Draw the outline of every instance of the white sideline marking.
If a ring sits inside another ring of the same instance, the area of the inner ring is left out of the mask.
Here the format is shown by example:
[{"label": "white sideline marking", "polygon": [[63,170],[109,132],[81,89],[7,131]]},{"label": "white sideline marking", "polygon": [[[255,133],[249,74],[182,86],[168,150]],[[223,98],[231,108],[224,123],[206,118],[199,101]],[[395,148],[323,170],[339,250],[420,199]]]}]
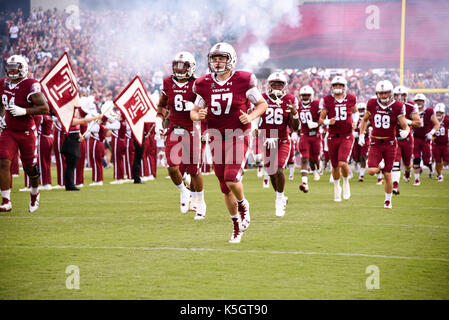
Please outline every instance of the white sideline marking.
[{"label": "white sideline marking", "polygon": [[242,253],[249,254],[247,253],[278,254],[305,255],[316,255],[335,256],[358,257],[380,258],[389,259],[411,260],[434,261],[449,262],[449,259],[443,258],[408,257],[404,256],[393,256],[369,254],[357,253],[339,253],[317,252],[295,251],[249,250],[218,249],[208,248],[187,248],[165,247],[145,247],[123,246],[10,246],[4,245],[6,246],[0,246],[0,248],[11,249],[89,249],[114,249],[131,250],[154,251],[200,251],[209,252],[232,253]]}]

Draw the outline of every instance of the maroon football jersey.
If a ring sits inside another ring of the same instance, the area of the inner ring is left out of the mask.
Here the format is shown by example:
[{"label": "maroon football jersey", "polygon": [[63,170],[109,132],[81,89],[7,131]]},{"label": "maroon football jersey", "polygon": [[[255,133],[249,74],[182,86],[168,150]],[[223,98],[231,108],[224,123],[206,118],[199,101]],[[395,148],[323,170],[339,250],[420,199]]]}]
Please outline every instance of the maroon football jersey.
[{"label": "maroon football jersey", "polygon": [[292,94],[287,94],[279,100],[282,101],[278,104],[265,93],[262,95],[267,102],[268,107],[265,113],[261,115],[261,122],[260,129],[265,129],[267,138],[271,138],[270,130],[277,130],[277,137],[282,140],[289,138],[289,118],[288,105],[293,105],[298,109],[298,104],[296,99]]},{"label": "maroon football jersey", "polygon": [[322,101],[323,103],[322,108],[327,109],[327,115],[328,119],[335,118],[336,121],[334,125],[329,125],[329,135],[343,135],[352,134],[352,114],[354,107],[356,104],[356,97],[351,94],[346,94],[346,96],[338,102],[334,96],[330,95],[325,96]]},{"label": "maroon football jersey", "polygon": [[192,130],[193,123],[190,117],[190,110],[186,110],[185,101],[195,102],[196,96],[192,89],[193,89],[194,79],[188,81],[184,83],[180,83],[175,80],[171,75],[163,80],[162,92],[166,95],[168,99],[167,104],[168,109],[170,113],[169,116],[169,127],[177,126],[181,126],[188,130]]},{"label": "maroon football jersey", "polygon": [[446,115],[440,123],[440,128],[435,133],[435,138],[434,143],[444,145],[448,145],[449,143],[449,138],[448,134],[449,128],[449,114],[446,114]]},{"label": "maroon football jersey", "polygon": [[[299,106],[299,116],[301,127],[300,129],[302,134],[306,134],[308,135],[310,130],[307,124],[308,121],[317,122],[319,121],[320,113],[319,102],[320,101],[316,100],[311,102],[311,103],[307,105],[303,105],[302,102]],[[319,129],[319,127],[313,129],[316,133]]]},{"label": "maroon football jersey", "polygon": [[250,123],[246,125],[242,124],[239,119],[242,111],[247,113],[250,106],[250,102],[246,96],[246,92],[255,86],[255,82],[252,78],[252,73],[244,71],[235,71],[233,75],[224,82],[219,83],[209,74],[197,79],[194,86],[194,92],[202,98],[208,111],[207,118],[207,122],[208,128],[218,129],[223,135],[226,129],[240,129],[244,131],[249,130],[251,125]]},{"label": "maroon football jersey", "polygon": [[35,124],[33,116],[27,115],[15,117],[9,112],[8,107],[11,103],[23,108],[32,108],[33,104],[30,96],[35,93],[41,92],[41,86],[38,80],[29,78],[26,78],[16,84],[10,84],[8,78],[4,78],[0,80],[0,93],[3,105],[5,109],[5,119],[8,129],[14,131],[26,131],[31,129]]},{"label": "maroon football jersey", "polygon": [[[406,119],[412,120],[411,115],[411,114],[415,112],[418,113],[418,111],[417,106],[413,103],[415,102],[406,102],[405,104],[404,102],[405,112]],[[400,126],[397,126],[396,133],[397,138],[399,136],[399,132]]]},{"label": "maroon football jersey", "polygon": [[398,124],[398,117],[405,115],[404,105],[401,102],[394,100],[387,106],[380,105],[377,99],[370,99],[367,104],[367,110],[370,114],[369,120],[373,128],[371,136],[382,137],[395,138],[395,131]]},{"label": "maroon football jersey", "polygon": [[420,112],[419,111],[419,115],[421,120],[421,127],[417,128],[413,128],[413,133],[414,137],[425,139],[426,134],[431,131],[433,127],[433,122],[432,124],[431,118],[435,113],[433,108],[427,108]]},{"label": "maroon football jersey", "polygon": [[43,135],[44,136],[48,136],[52,134],[53,128],[53,119],[51,115],[47,114],[43,115],[42,114],[42,119],[40,123],[40,125],[38,129],[38,133]]}]

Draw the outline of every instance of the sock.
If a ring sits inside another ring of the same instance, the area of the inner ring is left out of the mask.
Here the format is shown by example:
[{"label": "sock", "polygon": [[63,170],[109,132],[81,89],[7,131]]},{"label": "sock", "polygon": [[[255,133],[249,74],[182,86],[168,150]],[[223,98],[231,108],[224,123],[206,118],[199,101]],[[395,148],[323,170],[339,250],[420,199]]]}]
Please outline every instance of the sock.
[{"label": "sock", "polygon": [[360,176],[364,176],[364,174],[366,170],[366,168],[360,168]]},{"label": "sock", "polygon": [[38,187],[34,188],[35,187],[31,187],[31,195],[36,195],[38,192]]},{"label": "sock", "polygon": [[240,200],[237,199],[237,201],[239,204],[242,203],[244,203],[242,202],[246,199],[244,197]]},{"label": "sock", "polygon": [[295,169],[294,165],[290,165],[290,176],[293,176],[294,175],[294,171]]},{"label": "sock", "polygon": [[390,201],[391,202],[392,197],[392,193],[385,193],[385,201]]},{"label": "sock", "polygon": [[334,178],[334,185],[340,185],[340,179],[336,180]]},{"label": "sock", "polygon": [[177,188],[182,192],[184,192],[186,189],[185,185],[184,184],[184,183],[179,184],[181,185],[176,185]]},{"label": "sock", "polygon": [[395,182],[399,182],[400,178],[400,173],[402,172],[398,171],[393,171],[392,174],[392,181]]},{"label": "sock", "polygon": [[343,175],[343,182],[346,183],[349,181],[349,175],[348,177],[344,177]]},{"label": "sock", "polygon": [[276,198],[278,199],[282,199],[284,196],[284,192],[276,192]]},{"label": "sock", "polygon": [[204,190],[200,191],[195,193],[197,194],[197,199],[200,201],[204,201]]},{"label": "sock", "polygon": [[9,190],[2,190],[1,192],[2,198],[4,198],[10,200],[10,197],[11,189],[7,189]]},{"label": "sock", "polygon": [[238,219],[239,218],[239,214],[238,213],[236,214],[231,216],[231,219]]},{"label": "sock", "polygon": [[300,177],[302,178],[302,183],[308,184],[308,178],[309,177],[305,176]]},{"label": "sock", "polygon": [[416,173],[414,174],[415,180],[420,180],[420,174],[419,173]]}]

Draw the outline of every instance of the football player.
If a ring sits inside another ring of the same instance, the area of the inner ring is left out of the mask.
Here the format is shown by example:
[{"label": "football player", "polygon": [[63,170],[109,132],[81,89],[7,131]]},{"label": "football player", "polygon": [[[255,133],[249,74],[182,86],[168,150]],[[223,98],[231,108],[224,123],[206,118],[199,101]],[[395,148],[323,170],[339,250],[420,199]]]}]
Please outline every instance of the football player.
[{"label": "football player", "polygon": [[274,72],[267,78],[266,92],[262,96],[269,103],[265,113],[261,115],[260,129],[264,138],[264,166],[270,178],[273,188],[276,193],[275,208],[275,212],[276,216],[281,217],[285,216],[285,211],[288,199],[284,194],[285,179],[284,172],[288,162],[292,148],[292,141],[289,135],[289,126],[295,131],[298,130],[299,124],[298,101],[293,95],[287,93],[287,88],[288,82],[286,76],[281,72]]},{"label": "football player", "polygon": [[[224,196],[225,203],[233,223],[233,230],[230,241],[232,243],[240,243],[244,231],[248,229],[250,222],[249,202],[245,199],[243,185],[241,180],[248,155],[248,146],[251,121],[264,114],[268,106],[257,87],[257,79],[253,73],[235,70],[235,66],[237,62],[237,55],[234,49],[230,44],[222,42],[214,45],[210,50],[208,56],[208,62],[210,73],[196,80],[194,92],[198,95],[191,113],[191,120],[196,121],[207,120],[209,134],[212,140],[211,145],[213,159],[214,171],[220,183],[220,188]],[[247,114],[251,102],[255,105],[254,110],[249,114]]]},{"label": "football player", "polygon": [[420,120],[420,126],[416,128],[413,128],[414,143],[413,152],[413,158],[414,156],[413,164],[415,180],[413,186],[420,186],[420,175],[422,171],[421,164],[421,158],[425,166],[429,167],[429,177],[431,178],[433,173],[431,157],[431,142],[434,134],[439,128],[440,124],[436,117],[434,109],[425,106],[427,100],[424,94],[419,93],[414,96],[414,101],[418,109]]},{"label": "football player", "polygon": [[435,161],[435,165],[437,173],[437,181],[442,183],[443,177],[442,173],[443,165],[449,165],[449,139],[448,135],[449,125],[449,114],[446,114],[446,106],[442,103],[437,103],[435,109],[436,117],[440,124],[439,129],[435,132],[435,136],[433,141],[432,148],[433,156]]},{"label": "football player", "polygon": [[[201,220],[205,218],[206,212],[206,204],[204,200],[204,193],[203,178],[201,174],[201,168],[203,156],[203,145],[201,142],[201,135],[204,130],[204,126],[200,122],[194,123],[190,118],[190,110],[192,109],[195,95],[192,89],[196,79],[195,74],[196,62],[194,56],[189,52],[183,51],[176,54],[172,62],[172,75],[165,78],[162,85],[156,121],[156,135],[162,135],[164,131],[163,124],[168,109],[169,113],[169,126],[166,132],[166,142],[165,153],[168,165],[168,172],[171,179],[180,192],[180,209],[182,214],[188,213],[190,206],[190,199],[192,199],[192,206],[196,211],[194,220]],[[183,176],[186,170],[191,177],[191,191],[186,187],[183,181]]]},{"label": "football player", "polygon": [[353,119],[352,113],[357,113],[356,98],[354,95],[347,93],[347,80],[341,76],[336,76],[331,80],[332,94],[324,96],[320,102],[320,107],[321,111],[319,123],[325,125],[329,125],[329,133],[327,142],[329,155],[332,167],[332,176],[334,184],[334,201],[341,202],[341,197],[342,189],[340,185],[340,176],[343,176],[343,199],[348,200],[351,196],[349,181],[350,169],[348,163],[354,140],[352,131],[359,119]]},{"label": "football player", "polygon": [[31,186],[29,212],[35,212],[39,207],[40,194],[38,189],[39,181],[39,169],[37,163],[37,130],[33,115],[40,115],[49,113],[50,110],[45,97],[41,91],[41,85],[37,79],[28,78],[28,64],[24,56],[17,55],[13,55],[6,60],[5,69],[6,77],[0,80],[0,94],[2,98],[0,109],[4,109],[6,127],[2,132],[0,136],[0,186],[2,197],[2,202],[0,206],[0,212],[12,211],[12,203],[10,197],[10,191],[11,179],[10,170],[11,162],[19,150],[24,170],[30,179]]},{"label": "football player", "polygon": [[405,113],[405,109],[402,103],[393,99],[393,86],[391,82],[387,80],[382,80],[377,83],[376,88],[377,99],[370,99],[367,104],[367,110],[364,116],[360,127],[359,144],[362,146],[366,143],[365,138],[365,134],[369,120],[373,129],[371,135],[371,140],[368,158],[368,174],[373,175],[381,171],[379,165],[382,159],[384,160],[383,172],[385,183],[385,194],[384,209],[391,209],[392,205],[391,201],[393,188],[391,173],[396,155],[397,144],[396,135],[396,129],[398,122],[400,126],[399,134],[402,138],[406,138],[410,134],[410,129],[406,122]]},{"label": "football player", "polygon": [[364,176],[366,169],[366,161],[368,156],[369,142],[369,134],[365,136],[365,144],[362,146],[359,145],[358,140],[360,129],[361,121],[366,111],[366,103],[362,102],[357,103],[357,108],[359,116],[358,122],[353,134],[355,139],[354,145],[352,151],[352,157],[356,164],[360,164],[359,177],[358,182],[364,182]]}]

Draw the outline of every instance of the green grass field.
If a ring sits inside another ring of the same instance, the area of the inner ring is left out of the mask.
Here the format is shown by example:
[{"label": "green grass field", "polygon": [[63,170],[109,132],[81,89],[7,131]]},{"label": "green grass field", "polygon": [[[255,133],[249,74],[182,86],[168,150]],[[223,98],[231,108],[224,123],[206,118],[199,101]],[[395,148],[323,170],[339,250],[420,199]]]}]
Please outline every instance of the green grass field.
[{"label": "green grass field", "polygon": [[[106,169],[104,187],[89,187],[91,171],[85,171],[86,180],[81,192],[68,192],[61,190],[41,191],[41,203],[36,215],[28,213],[29,193],[16,191],[23,186],[23,176],[15,178],[12,195],[13,212],[0,215],[0,299],[281,299],[449,299],[449,174],[441,184],[423,174],[421,186],[417,188],[401,181],[401,195],[393,197],[393,210],[383,210],[384,187],[376,185],[373,177],[367,178],[363,184],[351,179],[352,198],[337,204],[333,200],[333,185],[328,182],[329,173],[324,174],[318,183],[309,178],[310,191],[307,195],[297,190],[301,175],[297,170],[294,181],[287,181],[285,194],[290,198],[285,218],[277,218],[274,213],[275,194],[272,189],[264,189],[254,169],[247,171],[244,177],[245,192],[251,206],[251,225],[239,244],[228,244],[232,227],[215,175],[205,176],[205,196],[208,207],[207,220],[193,221],[193,213],[182,215],[179,210],[179,192],[166,177],[166,169],[158,169],[158,179],[143,185],[110,185],[113,169]],[[80,290],[66,289],[66,267],[76,265],[80,273]],[[367,290],[367,266],[378,266],[380,289]]]}]

